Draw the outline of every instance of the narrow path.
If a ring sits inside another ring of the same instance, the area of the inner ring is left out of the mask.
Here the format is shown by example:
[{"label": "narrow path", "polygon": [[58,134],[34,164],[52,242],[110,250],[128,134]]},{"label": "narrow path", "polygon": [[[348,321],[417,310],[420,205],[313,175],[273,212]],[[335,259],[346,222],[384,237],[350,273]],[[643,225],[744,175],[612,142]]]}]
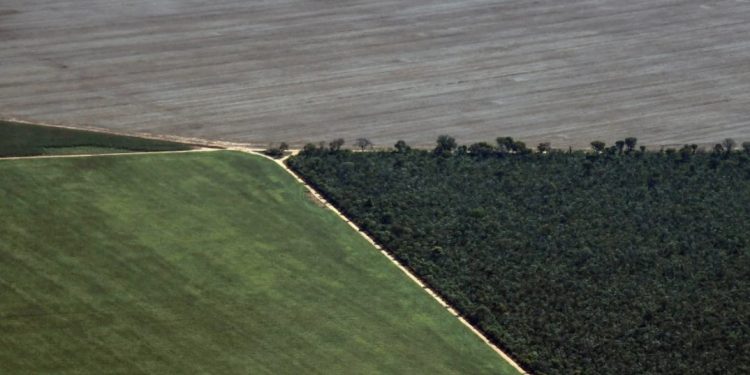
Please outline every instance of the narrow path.
[{"label": "narrow path", "polygon": [[20,156],[8,157],[0,157],[0,160],[14,160],[37,159],[68,158],[82,158],[89,157],[112,156],[123,156],[142,155],[165,154],[184,153],[205,152],[218,151],[222,149],[208,148],[197,148],[189,150],[165,151],[129,152],[110,153],[90,154],[53,155]]},{"label": "narrow path", "polygon": [[[261,156],[273,161],[291,175],[297,181],[307,188],[309,192],[325,206],[332,211],[343,220],[388,259],[414,282],[442,306],[446,309],[471,331],[522,375],[532,375],[521,367],[508,355],[495,345],[481,332],[471,324],[420,279],[391,255],[391,253],[385,249],[344,215],[334,206],[331,204],[311,186],[307,184],[304,180],[288,167],[284,162],[289,156],[279,159],[272,158],[254,149],[238,147],[230,147],[229,150],[239,151]],[[295,154],[299,151],[296,150],[291,153]]]}]

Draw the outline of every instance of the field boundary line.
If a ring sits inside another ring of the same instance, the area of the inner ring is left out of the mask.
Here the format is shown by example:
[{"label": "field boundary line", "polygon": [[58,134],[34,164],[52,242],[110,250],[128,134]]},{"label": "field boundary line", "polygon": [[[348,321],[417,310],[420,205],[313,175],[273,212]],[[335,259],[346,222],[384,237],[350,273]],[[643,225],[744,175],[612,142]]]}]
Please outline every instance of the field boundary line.
[{"label": "field boundary line", "polygon": [[230,147],[247,147],[253,150],[264,150],[259,145],[256,149],[254,144],[204,139],[205,138],[179,136],[175,135],[163,135],[145,132],[126,132],[91,126],[81,125],[70,125],[26,120],[11,116],[4,116],[0,115],[0,121],[12,122],[29,125],[89,132],[111,135],[139,138],[180,143],[188,145],[222,149]]},{"label": "field boundary line", "polygon": [[38,159],[48,159],[71,158],[105,157],[114,156],[128,156],[143,155],[164,154],[187,153],[206,152],[219,151],[223,149],[211,148],[197,148],[199,149],[185,150],[161,151],[150,151],[124,152],[112,153],[90,154],[51,155],[44,155],[22,156],[0,157],[0,160],[15,160]]},{"label": "field boundary line", "polygon": [[355,224],[303,179],[284,163],[288,156],[281,159],[275,159],[255,150],[248,148],[234,147],[227,150],[246,152],[263,157],[274,162],[291,175],[294,179],[300,183],[317,199],[327,208],[332,211],[379,251],[384,256],[400,269],[403,273],[442,306],[488,346],[522,375],[532,375],[531,373],[523,369],[520,365],[501,349],[490,341],[484,334],[471,324],[454,308],[449,304],[411,271],[403,265],[389,252]]}]

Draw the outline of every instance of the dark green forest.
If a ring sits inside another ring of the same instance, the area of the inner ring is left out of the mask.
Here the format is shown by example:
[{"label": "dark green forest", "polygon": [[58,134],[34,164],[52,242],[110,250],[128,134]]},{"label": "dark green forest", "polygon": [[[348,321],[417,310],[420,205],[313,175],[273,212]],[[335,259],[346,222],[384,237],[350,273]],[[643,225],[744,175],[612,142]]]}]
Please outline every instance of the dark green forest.
[{"label": "dark green forest", "polygon": [[0,121],[0,157],[17,156],[31,156],[51,154],[66,148],[85,147],[127,151],[163,151],[186,150],[192,148],[188,145],[171,142],[85,131],[26,124],[4,121]]},{"label": "dark green forest", "polygon": [[390,151],[360,152],[309,145],[297,156],[288,159],[288,165],[405,264],[532,373],[543,374],[750,374],[750,144],[737,151],[730,139],[705,152],[695,145],[659,151],[639,150],[633,137],[608,147],[602,142],[592,142],[592,151],[557,151],[542,143],[535,152],[511,138],[498,138],[497,144],[481,143],[458,147],[451,137],[441,137],[434,151],[413,150],[401,141]]}]

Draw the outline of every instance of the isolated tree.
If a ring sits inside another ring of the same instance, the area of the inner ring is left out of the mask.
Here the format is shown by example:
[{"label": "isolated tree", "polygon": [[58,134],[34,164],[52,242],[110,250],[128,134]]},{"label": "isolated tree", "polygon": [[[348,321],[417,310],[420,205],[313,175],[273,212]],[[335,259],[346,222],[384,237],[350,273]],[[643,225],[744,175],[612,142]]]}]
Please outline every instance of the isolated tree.
[{"label": "isolated tree", "polygon": [[334,152],[339,151],[344,144],[345,142],[343,138],[337,138],[330,142],[329,145],[330,150]]},{"label": "isolated tree", "polygon": [[713,152],[715,154],[722,154],[725,152],[725,148],[723,144],[722,143],[718,143],[714,145]]},{"label": "isolated tree", "polygon": [[521,154],[527,154],[531,152],[531,150],[527,148],[525,143],[521,141],[516,141],[512,144],[511,148],[514,153]]},{"label": "isolated tree", "polygon": [[626,150],[629,153],[633,151],[634,150],[637,143],[637,138],[633,137],[628,137],[623,141],[625,142]]},{"label": "isolated tree", "polygon": [[363,151],[368,148],[372,146],[372,142],[369,139],[365,138],[358,138],[355,142],[356,146],[358,147]]},{"label": "isolated tree", "polygon": [[618,154],[622,154],[624,150],[625,145],[625,141],[621,140],[619,140],[615,142],[615,146]]},{"label": "isolated tree", "polygon": [[263,151],[263,153],[271,157],[276,158],[281,158],[284,154],[283,150],[280,149],[280,147],[274,147],[271,143],[267,149]]},{"label": "isolated tree", "polygon": [[398,140],[394,146],[394,147],[398,152],[402,153],[407,152],[411,149],[410,146],[407,145],[405,141],[401,140]]},{"label": "isolated tree", "polygon": [[282,151],[285,151],[289,149],[289,145],[285,142],[281,142],[278,148]]},{"label": "isolated tree", "polygon": [[495,139],[497,144],[500,152],[509,152],[513,149],[513,145],[515,142],[513,138],[511,137],[499,137]]},{"label": "isolated tree", "polygon": [[599,153],[603,152],[606,146],[605,142],[601,141],[594,141],[590,143],[593,150]]},{"label": "isolated tree", "polygon": [[539,153],[546,153],[551,151],[551,146],[550,142],[543,142],[538,144],[537,149]]},{"label": "isolated tree", "polygon": [[442,155],[446,155],[452,153],[452,151],[456,149],[457,144],[454,138],[447,135],[440,135],[437,139],[437,145],[434,150],[435,154]]},{"label": "isolated tree", "polygon": [[731,153],[736,145],[736,142],[731,138],[726,138],[723,142],[722,140],[722,145],[724,148],[727,154]]}]

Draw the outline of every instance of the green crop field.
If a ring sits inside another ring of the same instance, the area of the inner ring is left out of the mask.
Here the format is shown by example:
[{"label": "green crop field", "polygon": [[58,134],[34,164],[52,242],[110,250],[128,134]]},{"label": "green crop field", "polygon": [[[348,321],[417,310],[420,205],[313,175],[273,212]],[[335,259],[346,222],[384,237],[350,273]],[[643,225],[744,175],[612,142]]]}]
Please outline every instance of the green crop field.
[{"label": "green crop field", "polygon": [[114,153],[140,151],[168,151],[187,150],[191,148],[189,145],[171,142],[87,131],[26,124],[4,121],[0,121],[0,157],[11,156],[60,155]]},{"label": "green crop field", "polygon": [[270,161],[246,154],[223,152],[0,161],[0,369],[0,373],[100,374],[104,373],[329,374],[339,373],[468,374],[513,374],[514,370],[341,220],[309,200],[303,187]]}]

